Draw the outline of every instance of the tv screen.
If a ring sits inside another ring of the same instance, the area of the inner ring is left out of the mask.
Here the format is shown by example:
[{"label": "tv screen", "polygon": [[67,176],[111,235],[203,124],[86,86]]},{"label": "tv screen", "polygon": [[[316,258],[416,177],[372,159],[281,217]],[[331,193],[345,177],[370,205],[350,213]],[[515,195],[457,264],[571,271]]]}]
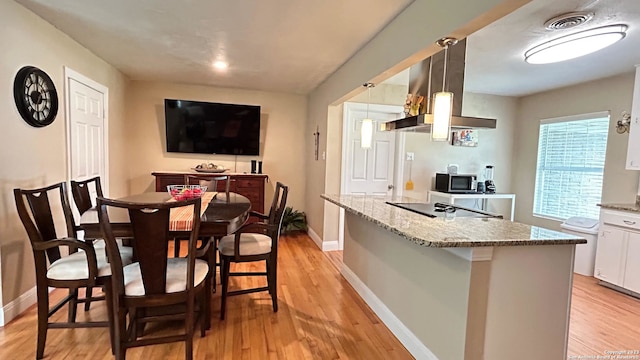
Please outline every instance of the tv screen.
[{"label": "tv screen", "polygon": [[165,99],[166,139],[168,152],[214,154],[249,155],[259,155],[260,125],[260,106],[230,104],[180,100]]}]

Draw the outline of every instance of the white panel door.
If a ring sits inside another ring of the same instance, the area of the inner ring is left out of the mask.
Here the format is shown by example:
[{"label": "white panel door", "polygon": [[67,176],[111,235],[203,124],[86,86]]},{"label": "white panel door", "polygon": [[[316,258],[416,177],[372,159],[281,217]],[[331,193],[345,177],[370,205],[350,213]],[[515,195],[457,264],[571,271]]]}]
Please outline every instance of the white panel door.
[{"label": "white panel door", "polygon": [[342,150],[345,158],[344,188],[343,193],[348,194],[387,195],[394,187],[395,133],[379,131],[380,123],[399,118],[400,114],[386,107],[371,105],[368,112],[368,117],[372,119],[374,129],[372,147],[368,149],[362,149],[360,145],[362,119],[367,117],[366,104],[347,104],[345,108],[345,126],[346,148]]},{"label": "white panel door", "polygon": [[[69,115],[71,147],[70,171],[72,180],[85,180],[99,175],[103,183],[105,160],[103,139],[104,133],[104,94],[74,79],[69,79]],[[95,199],[95,189],[90,189],[91,195]]]},{"label": "white panel door", "polygon": [[606,225],[602,225],[600,231],[597,244],[594,277],[615,285],[623,286],[624,271],[626,259],[626,245],[625,232],[617,228]]}]

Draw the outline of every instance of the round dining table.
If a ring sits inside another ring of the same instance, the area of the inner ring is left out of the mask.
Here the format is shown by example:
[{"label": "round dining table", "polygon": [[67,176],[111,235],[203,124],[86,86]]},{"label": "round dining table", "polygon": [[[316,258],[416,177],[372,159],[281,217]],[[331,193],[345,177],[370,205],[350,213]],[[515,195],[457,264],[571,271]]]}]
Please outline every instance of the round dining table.
[{"label": "round dining table", "polygon": [[[219,237],[234,233],[240,227],[248,220],[251,207],[251,203],[249,199],[237,193],[221,193],[215,195],[202,214],[199,235],[201,237]],[[115,236],[124,238],[133,236],[128,214],[125,209],[111,208],[108,213]],[[80,219],[79,228],[85,232],[85,238],[102,238],[102,233],[99,222],[97,209],[93,208],[85,212]],[[168,192],[148,192],[122,197],[117,200],[138,203],[155,203],[168,201],[172,198]],[[178,237],[188,235],[189,231],[171,231],[171,236]]]}]

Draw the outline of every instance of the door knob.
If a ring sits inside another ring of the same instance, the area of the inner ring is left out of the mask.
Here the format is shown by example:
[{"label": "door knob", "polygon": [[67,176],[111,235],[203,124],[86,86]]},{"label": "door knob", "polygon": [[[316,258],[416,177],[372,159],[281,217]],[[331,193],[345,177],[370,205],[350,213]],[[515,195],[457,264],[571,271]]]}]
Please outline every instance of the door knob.
[{"label": "door knob", "polygon": [[388,190],[390,190],[394,189],[394,185],[390,184],[389,186],[388,184]]}]

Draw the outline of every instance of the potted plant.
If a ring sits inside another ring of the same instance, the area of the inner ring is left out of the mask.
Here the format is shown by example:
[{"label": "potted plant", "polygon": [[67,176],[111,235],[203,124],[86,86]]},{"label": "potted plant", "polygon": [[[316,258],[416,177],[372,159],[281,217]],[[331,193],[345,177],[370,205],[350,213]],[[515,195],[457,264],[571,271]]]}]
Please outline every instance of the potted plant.
[{"label": "potted plant", "polygon": [[283,217],[281,228],[283,235],[292,231],[307,231],[306,213],[295,210],[291,207],[286,207],[284,212]]}]

